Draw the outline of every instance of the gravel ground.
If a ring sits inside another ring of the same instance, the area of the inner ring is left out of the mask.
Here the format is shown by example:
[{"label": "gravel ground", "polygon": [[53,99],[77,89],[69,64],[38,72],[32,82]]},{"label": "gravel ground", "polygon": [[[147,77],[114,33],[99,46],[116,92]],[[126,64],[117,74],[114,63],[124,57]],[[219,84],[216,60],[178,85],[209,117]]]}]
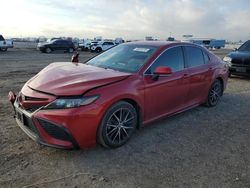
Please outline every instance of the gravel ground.
[{"label": "gravel ground", "polygon": [[[18,47],[5,52],[0,52],[0,183],[0,187],[131,187],[239,187],[250,187],[250,87],[250,78],[234,77],[229,80],[227,89],[218,106],[211,108],[201,106],[172,117],[155,122],[139,130],[127,144],[117,149],[105,149],[99,146],[91,149],[67,151],[40,146],[33,141],[17,126],[15,121],[12,117],[12,109],[7,99],[8,90],[19,91],[24,83],[32,76],[51,62],[70,61],[71,54],[65,53],[42,54],[33,48],[25,48]],[[88,52],[80,52],[80,58],[82,62],[94,55]],[[229,51],[225,50],[213,51],[222,58]]]}]

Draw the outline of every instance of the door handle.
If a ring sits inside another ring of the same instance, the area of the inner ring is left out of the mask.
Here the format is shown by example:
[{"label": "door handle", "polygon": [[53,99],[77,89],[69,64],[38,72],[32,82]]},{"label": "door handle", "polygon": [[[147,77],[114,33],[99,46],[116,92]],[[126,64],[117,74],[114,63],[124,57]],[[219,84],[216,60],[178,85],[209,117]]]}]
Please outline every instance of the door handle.
[{"label": "door handle", "polygon": [[190,75],[188,73],[184,73],[183,76],[184,77],[188,77]]}]

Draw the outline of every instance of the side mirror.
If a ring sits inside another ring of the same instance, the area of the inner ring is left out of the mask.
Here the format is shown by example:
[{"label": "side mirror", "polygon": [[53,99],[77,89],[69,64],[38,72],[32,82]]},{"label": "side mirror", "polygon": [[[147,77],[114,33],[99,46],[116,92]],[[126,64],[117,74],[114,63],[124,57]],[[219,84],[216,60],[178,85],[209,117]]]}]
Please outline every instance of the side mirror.
[{"label": "side mirror", "polygon": [[158,80],[159,76],[166,76],[172,74],[172,71],[170,67],[160,66],[158,67],[156,67],[155,71],[153,73],[152,79],[154,80]]},{"label": "side mirror", "polygon": [[160,66],[158,68],[157,66],[154,72],[154,74],[159,75],[159,76],[162,75],[168,75],[172,73],[172,71],[170,67]]},{"label": "side mirror", "polygon": [[237,51],[239,49],[235,48],[234,47],[234,51]]}]

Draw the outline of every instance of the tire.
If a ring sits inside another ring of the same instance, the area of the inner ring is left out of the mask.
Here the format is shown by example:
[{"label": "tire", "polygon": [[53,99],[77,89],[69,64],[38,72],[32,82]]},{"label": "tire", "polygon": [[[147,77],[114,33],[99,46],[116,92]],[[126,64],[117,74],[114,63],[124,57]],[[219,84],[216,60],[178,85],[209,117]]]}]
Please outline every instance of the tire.
[{"label": "tire", "polygon": [[131,137],[136,129],[138,121],[138,115],[135,108],[129,103],[128,103],[124,101],[120,101],[112,105],[106,112],[98,129],[97,134],[97,142],[103,146],[105,147],[112,148],[116,148],[121,146],[127,142]]},{"label": "tire", "polygon": [[1,48],[0,51],[7,51],[7,48]]},{"label": "tire", "polygon": [[69,53],[73,53],[74,51],[74,49],[73,48],[69,48],[68,51]]},{"label": "tire", "polygon": [[51,48],[47,47],[45,50],[46,53],[51,53],[52,52]]},{"label": "tire", "polygon": [[222,85],[220,80],[216,79],[213,83],[210,89],[209,88],[208,98],[207,96],[206,106],[211,107],[212,107],[216,106],[220,99],[223,93],[223,90]]},{"label": "tire", "polygon": [[98,49],[97,47],[95,51],[98,53],[99,53],[103,50],[102,49],[98,47]]}]

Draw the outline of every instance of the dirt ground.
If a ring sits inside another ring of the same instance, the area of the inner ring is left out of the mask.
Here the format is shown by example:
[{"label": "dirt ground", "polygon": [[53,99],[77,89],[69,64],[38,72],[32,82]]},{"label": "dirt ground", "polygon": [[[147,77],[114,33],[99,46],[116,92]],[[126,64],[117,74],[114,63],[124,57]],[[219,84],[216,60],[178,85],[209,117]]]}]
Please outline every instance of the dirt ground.
[{"label": "dirt ground", "polygon": [[[68,53],[61,53],[43,54],[37,51],[33,47],[24,48],[18,47],[5,52],[0,52],[0,187],[118,187],[227,187],[250,187],[250,78],[234,77],[229,79],[228,87],[218,106],[211,108],[201,106],[172,117],[151,124],[139,130],[127,144],[117,149],[105,149],[99,146],[91,149],[67,151],[40,146],[30,139],[17,125],[12,115],[12,109],[7,99],[8,90],[19,91],[24,83],[31,77],[51,62],[69,61],[72,55]],[[80,52],[80,58],[82,62],[94,55],[88,52]],[[213,51],[222,58],[228,50]]]}]

